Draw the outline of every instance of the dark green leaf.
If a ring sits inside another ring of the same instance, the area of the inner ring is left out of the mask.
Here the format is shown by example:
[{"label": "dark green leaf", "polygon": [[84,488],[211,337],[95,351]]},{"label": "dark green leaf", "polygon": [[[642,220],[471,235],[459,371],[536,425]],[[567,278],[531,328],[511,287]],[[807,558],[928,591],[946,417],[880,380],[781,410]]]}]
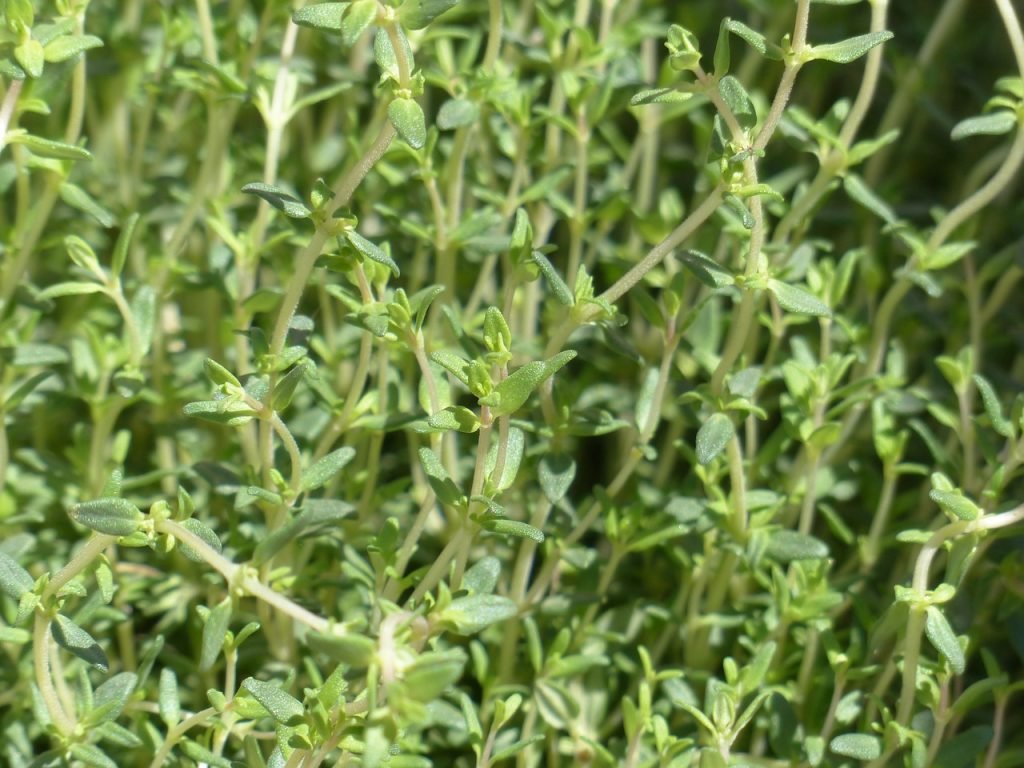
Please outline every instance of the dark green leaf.
[{"label": "dark green leaf", "polygon": [[59,645],[102,672],[107,672],[109,665],[107,656],[95,640],[84,630],[67,617],[58,613],[54,618],[52,626],[53,637]]},{"label": "dark green leaf", "polygon": [[306,205],[297,198],[279,187],[261,183],[249,183],[242,187],[241,192],[256,195],[286,215],[293,218],[306,218],[310,216],[311,212]]}]

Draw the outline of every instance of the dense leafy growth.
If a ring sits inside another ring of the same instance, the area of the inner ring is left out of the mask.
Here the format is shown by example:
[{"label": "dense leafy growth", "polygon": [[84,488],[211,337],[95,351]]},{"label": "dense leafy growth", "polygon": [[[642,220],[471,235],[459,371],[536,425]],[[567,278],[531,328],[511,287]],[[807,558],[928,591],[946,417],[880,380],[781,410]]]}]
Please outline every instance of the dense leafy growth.
[{"label": "dense leafy growth", "polygon": [[1024,764],[1024,710],[1019,706],[1024,652],[1024,398],[1020,393],[1024,134],[1024,39],[1012,0],[948,0],[925,4],[848,0],[353,0],[0,0],[0,763],[27,766],[487,767],[492,766],[1014,766]]}]

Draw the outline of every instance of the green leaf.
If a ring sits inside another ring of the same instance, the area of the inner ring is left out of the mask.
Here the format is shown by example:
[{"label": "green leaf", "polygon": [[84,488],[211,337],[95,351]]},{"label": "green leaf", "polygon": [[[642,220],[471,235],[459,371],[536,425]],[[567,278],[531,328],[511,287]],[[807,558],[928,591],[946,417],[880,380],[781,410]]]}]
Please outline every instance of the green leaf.
[{"label": "green leaf", "polygon": [[556,504],[566,495],[576,475],[576,463],[568,454],[545,454],[540,460],[538,466],[538,480],[545,496],[552,505]]},{"label": "green leaf", "polygon": [[276,684],[262,681],[249,677],[244,680],[241,687],[250,693],[270,714],[276,721],[284,725],[295,725],[303,719],[304,709],[302,703],[284,691]]},{"label": "green leaf", "polygon": [[81,503],[73,506],[69,512],[71,518],[80,524],[97,532],[113,536],[127,536],[135,532],[142,519],[142,513],[135,505],[123,498],[106,498]]},{"label": "green leaf", "polygon": [[685,267],[691,271],[697,279],[706,285],[713,288],[720,288],[734,284],[735,280],[733,274],[703,253],[693,250],[686,250],[681,252],[680,256]]},{"label": "green leaf", "polygon": [[474,102],[464,98],[453,98],[445,101],[441,106],[436,117],[436,126],[442,130],[452,130],[473,125],[479,117],[480,111],[479,106]]},{"label": "green leaf", "polygon": [[20,600],[23,595],[32,590],[35,581],[28,572],[6,553],[0,550],[0,590],[15,600]]},{"label": "green leaf", "polygon": [[138,681],[137,675],[130,672],[122,672],[108,679],[95,690],[93,697],[93,706],[88,718],[91,723],[101,723],[115,720],[123,712],[129,697],[135,689]]},{"label": "green leaf", "polygon": [[464,359],[451,351],[445,350],[439,350],[430,354],[430,360],[445,369],[465,385],[469,384],[468,371],[469,363]]},{"label": "green leaf", "polygon": [[934,606],[928,606],[926,614],[925,632],[932,645],[944,657],[955,674],[961,675],[965,672],[966,664],[964,653],[954,631],[941,610]]},{"label": "green leaf", "polygon": [[78,743],[74,743],[68,749],[71,755],[78,761],[93,768],[118,768],[118,764],[108,757],[104,751],[94,744]]},{"label": "green leaf", "polygon": [[101,205],[83,189],[72,183],[65,181],[61,186],[59,192],[61,199],[67,204],[90,216],[105,228],[112,228],[116,223],[116,219],[112,213]]},{"label": "green leaf", "polygon": [[120,234],[116,242],[111,264],[111,271],[114,278],[118,278],[122,272],[128,256],[131,243],[140,218],[140,214],[134,212],[124,223]]},{"label": "green leaf", "polygon": [[312,365],[310,361],[302,361],[278,381],[274,389],[271,407],[275,412],[282,412],[289,406],[298,385],[305,378]]},{"label": "green leaf", "polygon": [[952,517],[967,521],[977,520],[981,515],[981,509],[972,501],[956,490],[951,491],[934,488],[929,494],[930,498],[948,514]]},{"label": "green leaf", "polygon": [[353,230],[347,230],[344,236],[347,241],[359,254],[376,262],[384,265],[388,267],[396,277],[400,275],[400,271],[396,262],[385,251],[375,244],[363,237]]},{"label": "green leaf", "polygon": [[722,24],[730,32],[736,35],[762,55],[769,59],[781,60],[782,53],[778,46],[768,43],[766,37],[743,23],[732,19],[725,19]]},{"label": "green leaf", "polygon": [[875,47],[893,38],[893,33],[887,30],[883,30],[850,38],[837,43],[810,46],[809,58],[813,60],[824,60],[839,63],[849,63],[859,58]]},{"label": "green leaf", "polygon": [[784,309],[792,313],[823,317],[831,317],[832,313],[828,306],[822,302],[819,298],[806,289],[774,279],[769,279],[768,284],[769,289],[775,296],[780,306]]},{"label": "green leaf", "polygon": [[328,2],[309,5],[295,11],[292,16],[292,21],[297,25],[329,32],[340,32],[342,27],[342,17],[344,12],[350,4],[349,2]]},{"label": "green leaf", "polygon": [[863,761],[874,760],[881,756],[882,748],[881,742],[877,737],[866,734],[852,733],[854,734],[844,734],[833,738],[829,744],[829,750],[835,754]]},{"label": "green leaf", "polygon": [[160,717],[168,727],[173,727],[180,719],[180,697],[178,689],[176,675],[172,669],[166,667],[161,670],[158,688],[158,705]]},{"label": "green leaf", "polygon": [[490,532],[523,538],[527,538],[539,543],[544,541],[545,535],[541,530],[527,523],[503,518],[488,518],[480,521],[481,527]]},{"label": "green leaf", "polygon": [[370,27],[376,20],[378,8],[377,0],[355,0],[348,8],[342,17],[341,30],[343,43],[350,46],[355,44],[364,31]]},{"label": "green leaf", "polygon": [[518,612],[516,603],[507,597],[491,594],[475,594],[455,599],[441,614],[441,620],[453,624],[455,634],[466,635],[475,634],[493,624],[515,617]]},{"label": "green leaf", "polygon": [[462,675],[466,659],[465,653],[459,649],[447,651],[424,653],[412,664],[404,670],[403,679],[409,696],[418,701],[428,702],[437,698],[451,685],[458,681]]},{"label": "green leaf", "polygon": [[293,218],[308,218],[311,214],[309,208],[297,198],[284,190],[278,187],[262,183],[248,183],[240,189],[244,193],[255,195],[286,215]]},{"label": "green leaf", "polygon": [[491,445],[485,460],[485,474],[493,491],[497,493],[508,489],[514,482],[521,463],[525,448],[525,436],[524,431],[516,427],[509,428],[506,450],[505,462],[500,479],[493,476],[497,464],[498,440],[492,440]]},{"label": "green leaf", "polygon": [[30,77],[35,78],[39,78],[42,74],[45,60],[45,56],[43,47],[38,40],[28,38],[19,45],[14,48],[14,58]]},{"label": "green leaf", "polygon": [[203,419],[212,422],[229,426],[238,426],[246,423],[256,416],[257,412],[240,400],[224,399],[212,401],[199,401],[186,404],[182,410],[185,415]]},{"label": "green leaf", "polygon": [[443,14],[458,4],[459,0],[406,0],[398,7],[398,17],[401,23],[405,28],[415,30],[423,29],[439,16]]},{"label": "green leaf", "polygon": [[218,755],[195,741],[185,738],[180,743],[180,749],[184,754],[199,765],[208,766],[211,768],[232,768],[233,762],[225,757]]},{"label": "green leaf", "polygon": [[735,427],[730,417],[723,413],[715,413],[701,426],[696,438],[696,454],[698,461],[701,465],[707,465],[726,447],[735,434]]},{"label": "green leaf", "polygon": [[148,353],[151,346],[155,324],[156,306],[155,290],[147,284],[141,286],[135,293],[130,304],[130,309],[139,334],[139,342],[141,346],[139,353],[144,356]]},{"label": "green leaf", "polygon": [[1014,129],[1018,122],[1018,117],[1012,112],[1005,109],[985,115],[972,117],[961,121],[954,126],[951,132],[951,139],[960,140],[978,135],[1002,135],[1008,133]]},{"label": "green leaf", "polygon": [[400,137],[414,149],[420,149],[426,144],[426,131],[425,118],[422,108],[414,99],[398,97],[389,104],[387,111],[388,118]]},{"label": "green leaf", "polygon": [[575,302],[573,293],[561,276],[544,254],[539,251],[533,251],[532,258],[537,265],[547,281],[548,286],[559,302],[565,306],[573,306]]},{"label": "green leaf", "polygon": [[756,124],[757,118],[753,103],[742,84],[733,76],[727,75],[718,82],[718,91],[725,103],[731,110],[742,128],[749,130]]},{"label": "green leaf", "polygon": [[686,91],[681,91],[674,87],[663,87],[652,89],[645,89],[636,93],[630,100],[631,106],[638,106],[650,104],[673,103],[680,103],[693,98],[694,94]]},{"label": "green leaf", "polygon": [[491,762],[494,763],[505,760],[516,755],[532,745],[546,738],[545,734],[535,734],[527,738],[497,750],[492,755]]},{"label": "green leaf", "polygon": [[11,131],[7,137],[7,142],[13,144],[20,144],[24,146],[33,154],[40,157],[59,159],[80,160],[89,160],[92,156],[85,148],[59,141],[47,139],[22,132]]},{"label": "green leaf", "polygon": [[302,511],[294,518],[261,539],[254,550],[251,562],[256,567],[267,561],[289,543],[322,527],[333,525],[353,512],[355,508],[352,504],[334,499],[307,499],[304,503]]},{"label": "green leaf", "polygon": [[[181,523],[181,526],[199,538],[212,549],[219,553],[222,551],[222,545],[220,540],[214,531],[207,525],[201,521],[195,518],[189,518]],[[178,547],[183,555],[194,562],[205,562],[205,559],[197,552],[183,542],[179,542]]]},{"label": "green leaf", "polygon": [[[395,82],[399,82],[400,76],[397,59],[389,36],[386,30],[379,27],[374,37],[374,51],[375,61],[382,71]],[[403,29],[398,27],[398,36],[406,55],[406,59],[409,63],[410,70],[414,69],[413,60],[413,52]]]},{"label": "green leaf", "polygon": [[311,632],[306,635],[305,640],[314,651],[324,654],[336,661],[354,668],[365,668],[372,662],[377,650],[377,646],[373,639],[362,635],[351,634],[345,635],[327,634],[315,632]]},{"label": "green leaf", "polygon": [[103,41],[99,38],[92,35],[65,35],[52,40],[44,46],[44,57],[46,62],[55,63],[66,61],[87,50],[103,46]]},{"label": "green leaf", "polygon": [[790,530],[776,530],[769,535],[765,551],[768,556],[776,560],[788,563],[796,560],[823,559],[827,558],[829,554],[829,548],[824,542],[810,535]]},{"label": "green leaf", "polygon": [[106,290],[103,286],[97,283],[73,282],[63,282],[50,286],[39,293],[39,297],[46,300],[70,296],[87,295],[103,292]]},{"label": "green leaf", "polygon": [[344,446],[326,455],[304,471],[302,475],[302,490],[307,492],[320,488],[328,482],[356,456],[355,449],[349,446]]},{"label": "green leaf", "polygon": [[232,606],[230,595],[221,601],[207,616],[203,629],[202,635],[201,654],[199,662],[199,671],[205,671],[210,669],[216,661],[223,647],[231,617]]},{"label": "green leaf", "polygon": [[891,207],[874,192],[867,185],[861,177],[850,172],[843,180],[843,187],[850,198],[889,224],[895,223],[897,218]]},{"label": "green leaf", "polygon": [[1014,426],[1004,415],[998,397],[990,383],[981,374],[974,374],[972,378],[980,394],[987,414],[994,430],[1003,437],[1012,439],[1015,434]]},{"label": "green leaf", "polygon": [[59,645],[100,671],[104,672],[108,671],[109,663],[106,654],[94,639],[84,630],[63,614],[57,613],[54,618],[52,629],[53,637]]},{"label": "green leaf", "polygon": [[427,421],[429,425],[435,429],[444,430],[454,430],[465,433],[474,433],[480,428],[480,421],[476,413],[463,406],[449,406],[430,416]]},{"label": "green leaf", "polygon": [[511,414],[518,410],[541,384],[577,356],[575,350],[566,350],[545,361],[536,361],[523,365],[499,383],[491,393],[479,399],[480,404],[491,407],[492,415],[498,417]]},{"label": "green leaf", "polygon": [[443,503],[449,505],[459,504],[463,498],[463,494],[445,469],[437,455],[429,448],[421,447],[418,452],[420,461],[428,480],[438,499]]},{"label": "green leaf", "polygon": [[493,556],[485,556],[465,572],[462,586],[473,594],[491,594],[495,590],[501,570],[501,561]]}]

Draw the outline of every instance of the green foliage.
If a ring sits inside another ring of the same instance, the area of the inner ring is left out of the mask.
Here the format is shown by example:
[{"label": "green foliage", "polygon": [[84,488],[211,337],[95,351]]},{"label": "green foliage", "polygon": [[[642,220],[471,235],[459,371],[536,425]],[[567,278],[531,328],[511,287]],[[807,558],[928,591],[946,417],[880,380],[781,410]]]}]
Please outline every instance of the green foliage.
[{"label": "green foliage", "polygon": [[0,765],[445,768],[449,767],[1007,766],[1023,762],[1024,398],[1020,395],[1024,132],[1024,37],[1010,0],[943,0],[923,14],[888,1],[362,0],[342,2],[0,1],[0,649]]}]

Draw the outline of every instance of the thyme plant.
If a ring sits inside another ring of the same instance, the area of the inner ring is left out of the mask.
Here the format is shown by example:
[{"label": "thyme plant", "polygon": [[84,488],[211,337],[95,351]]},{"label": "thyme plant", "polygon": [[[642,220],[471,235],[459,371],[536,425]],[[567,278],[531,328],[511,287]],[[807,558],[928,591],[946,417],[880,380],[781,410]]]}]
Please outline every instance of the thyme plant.
[{"label": "thyme plant", "polygon": [[1,0],[0,5],[0,761],[9,766],[252,766],[258,768],[489,766],[1015,766],[1024,763],[1021,668],[1024,660],[1024,412],[1020,291],[1024,267],[1024,36],[1013,0],[892,4],[885,0],[575,0],[295,0]]}]

